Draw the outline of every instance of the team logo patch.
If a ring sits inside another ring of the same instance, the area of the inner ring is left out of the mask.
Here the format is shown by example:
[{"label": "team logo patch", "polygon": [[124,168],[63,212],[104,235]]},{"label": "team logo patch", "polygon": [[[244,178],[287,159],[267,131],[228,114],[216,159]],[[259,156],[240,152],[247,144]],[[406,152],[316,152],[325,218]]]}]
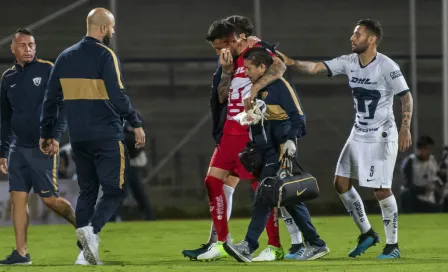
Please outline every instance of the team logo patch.
[{"label": "team logo patch", "polygon": [[402,74],[400,70],[398,70],[391,72],[390,75],[392,79],[398,78],[402,76]]},{"label": "team logo patch", "polygon": [[268,92],[266,91],[265,91],[261,93],[261,97],[263,101],[268,95]]},{"label": "team logo patch", "polygon": [[33,82],[35,86],[39,86],[41,83],[42,78],[40,77],[35,77],[34,79],[33,77]]}]

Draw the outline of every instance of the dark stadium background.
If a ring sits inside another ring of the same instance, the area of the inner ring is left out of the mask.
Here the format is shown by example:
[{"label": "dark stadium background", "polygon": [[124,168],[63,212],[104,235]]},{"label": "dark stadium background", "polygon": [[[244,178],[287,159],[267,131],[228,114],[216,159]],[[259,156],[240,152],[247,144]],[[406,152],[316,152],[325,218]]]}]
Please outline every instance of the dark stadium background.
[{"label": "dark stadium background", "polygon": [[[219,1],[215,0],[116,0],[115,14],[117,19],[115,48],[123,67],[124,83],[134,105],[143,115],[149,140],[147,149],[150,159],[146,181],[146,190],[159,217],[209,217],[207,199],[203,181],[214,146],[211,133],[208,105],[212,75],[216,67],[215,51],[205,41],[204,37],[210,24],[217,19],[236,14],[248,16],[255,22],[254,1],[244,0]],[[357,21],[362,18],[373,18],[382,21],[385,36],[378,50],[399,63],[410,87],[412,82],[410,60],[411,45],[410,32],[409,0],[385,1],[277,0],[261,2],[261,38],[270,42],[279,42],[279,50],[293,57],[304,60],[322,60],[350,53],[350,36]],[[290,71],[307,115],[308,134],[299,144],[301,162],[319,181],[321,197],[308,203],[312,214],[333,214],[346,212],[332,186],[333,176],[338,155],[350,132],[353,120],[353,102],[346,78],[309,77]],[[429,135],[436,140],[435,156],[439,157],[443,146],[442,59],[442,3],[437,0],[416,0],[416,30],[418,89],[418,133]],[[109,1],[87,1],[61,16],[33,29],[37,43],[37,57],[53,61],[62,50],[75,43],[85,35],[85,16],[93,7],[109,7]],[[71,0],[23,0],[0,3],[0,38],[7,39],[17,28],[29,25],[75,2]],[[241,184],[237,187],[234,204],[235,215],[248,215],[252,194],[249,184]],[[8,42],[0,46],[0,71],[9,68],[13,61]],[[399,171],[402,158],[410,152],[399,154],[395,170],[394,191],[398,195],[402,182]],[[367,212],[378,211],[377,203],[371,193],[361,190],[367,207]],[[398,125],[401,120],[400,101],[396,99],[395,114]]]}]

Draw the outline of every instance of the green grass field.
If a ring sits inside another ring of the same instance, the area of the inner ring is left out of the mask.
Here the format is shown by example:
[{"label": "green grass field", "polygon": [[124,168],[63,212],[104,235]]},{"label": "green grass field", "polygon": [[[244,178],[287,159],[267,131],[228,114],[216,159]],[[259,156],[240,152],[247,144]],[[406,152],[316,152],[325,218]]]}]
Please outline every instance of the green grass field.
[{"label": "green grass field", "polygon": [[[161,271],[248,271],[252,272],[271,271],[364,271],[448,271],[448,215],[443,214],[404,216],[399,217],[399,239],[402,256],[400,260],[386,261],[376,261],[376,256],[381,253],[385,240],[380,216],[370,216],[370,221],[381,237],[381,245],[374,247],[357,259],[347,258],[348,251],[355,245],[358,232],[354,224],[349,216],[333,217],[315,217],[313,220],[321,235],[330,248],[331,253],[320,260],[304,262],[292,261],[281,261],[266,263],[241,264],[232,259],[206,263],[188,260],[181,255],[182,249],[195,248],[206,239],[209,229],[209,221],[162,221],[152,222],[110,223],[101,232],[100,258],[106,264],[102,266],[73,266],[78,252],[75,242],[74,229],[67,225],[31,226],[29,232],[29,250],[33,262],[32,266],[0,267],[0,271]],[[6,256],[11,252],[14,242],[12,227],[0,228],[1,245],[0,256]],[[235,241],[241,240],[246,231],[248,219],[231,220],[230,227]],[[287,250],[290,244],[289,236],[283,222],[280,222],[283,247]],[[263,234],[260,244],[262,250],[266,245],[266,235]]]}]

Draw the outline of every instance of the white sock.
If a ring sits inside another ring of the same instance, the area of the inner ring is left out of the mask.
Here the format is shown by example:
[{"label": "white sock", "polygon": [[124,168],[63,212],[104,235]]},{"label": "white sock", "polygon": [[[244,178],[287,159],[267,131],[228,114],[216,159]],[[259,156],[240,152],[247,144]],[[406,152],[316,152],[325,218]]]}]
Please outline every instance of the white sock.
[{"label": "white sock", "polygon": [[293,219],[285,207],[281,207],[280,210],[281,210],[282,218],[284,221],[291,237],[291,244],[300,244],[303,242],[302,235],[299,228],[298,227],[295,223]]},{"label": "white sock", "polygon": [[226,198],[227,206],[227,220],[229,221],[231,216],[232,210],[233,198],[233,194],[235,189],[233,187],[226,185],[224,185],[224,193]]},{"label": "white sock", "polygon": [[[227,206],[227,220],[229,221],[231,216],[232,210],[233,198],[233,194],[235,190],[233,187],[229,186],[224,184],[224,193],[226,198]],[[230,234],[230,231],[227,238],[227,241],[231,243],[232,242]]]},{"label": "white sock", "polygon": [[371,227],[369,221],[365,212],[363,203],[358,193],[353,186],[349,191],[339,195],[347,210],[350,215],[352,215],[353,219],[358,227],[362,234],[366,233]]},{"label": "white sock", "polygon": [[[224,184],[224,193],[226,198],[227,206],[227,211],[226,216],[227,214],[227,219],[229,222],[231,215],[232,211],[233,195],[235,189],[232,187]],[[217,241],[217,235],[212,222],[211,226],[209,239],[208,243],[210,244],[218,242]],[[228,236],[227,241],[231,242],[231,237],[229,232]]]},{"label": "white sock", "polygon": [[398,209],[396,200],[393,194],[391,196],[379,201],[381,207],[384,226],[386,237],[386,244],[396,244],[398,241]]}]

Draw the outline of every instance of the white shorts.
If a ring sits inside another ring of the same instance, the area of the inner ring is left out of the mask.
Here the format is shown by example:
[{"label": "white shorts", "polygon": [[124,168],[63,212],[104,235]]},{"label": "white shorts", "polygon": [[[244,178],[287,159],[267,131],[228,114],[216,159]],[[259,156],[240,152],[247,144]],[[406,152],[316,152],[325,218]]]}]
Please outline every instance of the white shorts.
[{"label": "white shorts", "polygon": [[360,142],[349,138],[346,143],[340,155],[337,165],[335,175],[359,180],[359,186],[373,188],[391,188],[392,184],[393,174],[398,151],[398,141],[386,142],[377,142],[373,143],[367,142]]}]

